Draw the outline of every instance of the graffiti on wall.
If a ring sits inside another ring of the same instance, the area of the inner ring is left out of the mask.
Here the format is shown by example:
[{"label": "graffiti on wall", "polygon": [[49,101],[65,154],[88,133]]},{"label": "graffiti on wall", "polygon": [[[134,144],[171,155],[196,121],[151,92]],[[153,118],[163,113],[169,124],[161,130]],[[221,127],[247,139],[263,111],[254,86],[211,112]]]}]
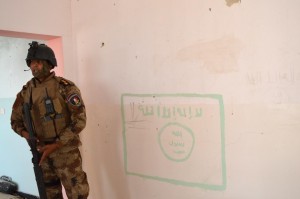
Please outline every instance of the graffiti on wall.
[{"label": "graffiti on wall", "polygon": [[123,94],[121,98],[123,129],[124,153],[125,170],[127,174],[170,183],[180,185],[215,190],[224,190],[226,187],[226,171],[224,141],[224,108],[222,96],[217,94]]}]

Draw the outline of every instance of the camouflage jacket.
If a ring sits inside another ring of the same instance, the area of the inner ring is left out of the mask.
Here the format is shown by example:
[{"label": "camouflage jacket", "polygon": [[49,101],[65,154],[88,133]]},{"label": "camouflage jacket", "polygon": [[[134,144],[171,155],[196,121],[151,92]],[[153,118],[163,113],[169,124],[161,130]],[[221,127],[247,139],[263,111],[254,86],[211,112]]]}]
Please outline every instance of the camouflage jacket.
[{"label": "camouflage jacket", "polygon": [[[53,71],[51,75],[42,82],[34,78],[27,82],[20,92],[17,94],[16,99],[13,105],[11,117],[11,127],[20,136],[22,131],[27,129],[24,121],[23,106],[24,103],[28,103],[32,105],[31,114],[34,126],[35,134],[41,142],[46,144],[59,141],[64,146],[70,149],[77,147],[81,144],[79,134],[86,126],[86,115],[84,102],[83,102],[80,91],[76,85],[69,80],[56,76]],[[49,110],[49,103],[53,108]]]}]

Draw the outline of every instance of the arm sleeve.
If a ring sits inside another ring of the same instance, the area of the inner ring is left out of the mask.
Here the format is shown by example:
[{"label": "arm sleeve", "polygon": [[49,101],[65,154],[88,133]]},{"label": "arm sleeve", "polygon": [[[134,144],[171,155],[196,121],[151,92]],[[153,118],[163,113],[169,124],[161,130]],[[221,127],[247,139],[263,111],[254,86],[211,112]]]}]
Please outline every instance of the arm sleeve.
[{"label": "arm sleeve", "polygon": [[22,131],[26,129],[24,125],[22,112],[24,100],[21,94],[21,92],[19,92],[16,97],[16,99],[14,103],[12,108],[11,119],[11,127],[15,132],[21,136]]},{"label": "arm sleeve", "polygon": [[71,123],[59,134],[59,142],[63,145],[77,145],[81,144],[79,137],[79,133],[85,128],[86,124],[86,112],[84,103],[81,96],[80,90],[75,85],[71,85],[67,87],[66,92],[66,101],[68,110],[70,114]]}]

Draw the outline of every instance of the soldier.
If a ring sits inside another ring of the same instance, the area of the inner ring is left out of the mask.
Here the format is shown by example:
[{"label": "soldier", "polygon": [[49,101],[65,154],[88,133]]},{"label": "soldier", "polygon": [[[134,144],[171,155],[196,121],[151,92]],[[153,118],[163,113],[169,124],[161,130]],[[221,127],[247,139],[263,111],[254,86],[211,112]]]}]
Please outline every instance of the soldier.
[{"label": "soldier", "polygon": [[42,168],[46,189],[47,199],[63,199],[62,192],[62,183],[69,199],[87,199],[89,192],[89,187],[86,174],[82,169],[82,161],[80,152],[78,147],[81,145],[79,134],[84,128],[86,124],[86,117],[85,106],[78,88],[73,82],[64,78],[56,76],[55,72],[51,71],[57,64],[53,50],[46,45],[33,41],[29,47],[26,62],[32,73],[33,77],[22,89],[17,95],[12,109],[11,122],[12,129],[18,134],[28,140],[29,134],[25,124],[22,109],[24,103],[30,103],[32,106],[31,114],[38,143],[38,150],[41,154],[41,158],[39,164]]}]

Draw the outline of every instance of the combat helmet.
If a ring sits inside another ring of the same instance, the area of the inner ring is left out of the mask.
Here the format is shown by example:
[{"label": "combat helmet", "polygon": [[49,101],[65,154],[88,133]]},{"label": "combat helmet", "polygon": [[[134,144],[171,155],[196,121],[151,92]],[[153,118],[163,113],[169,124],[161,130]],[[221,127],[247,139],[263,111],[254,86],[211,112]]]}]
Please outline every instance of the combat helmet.
[{"label": "combat helmet", "polygon": [[52,66],[52,70],[56,65],[57,67],[57,63],[54,52],[53,51],[51,48],[44,44],[40,44],[36,41],[32,41],[32,43],[29,43],[30,47],[28,50],[28,52],[26,60],[27,65],[29,68],[31,60],[46,60]]}]

